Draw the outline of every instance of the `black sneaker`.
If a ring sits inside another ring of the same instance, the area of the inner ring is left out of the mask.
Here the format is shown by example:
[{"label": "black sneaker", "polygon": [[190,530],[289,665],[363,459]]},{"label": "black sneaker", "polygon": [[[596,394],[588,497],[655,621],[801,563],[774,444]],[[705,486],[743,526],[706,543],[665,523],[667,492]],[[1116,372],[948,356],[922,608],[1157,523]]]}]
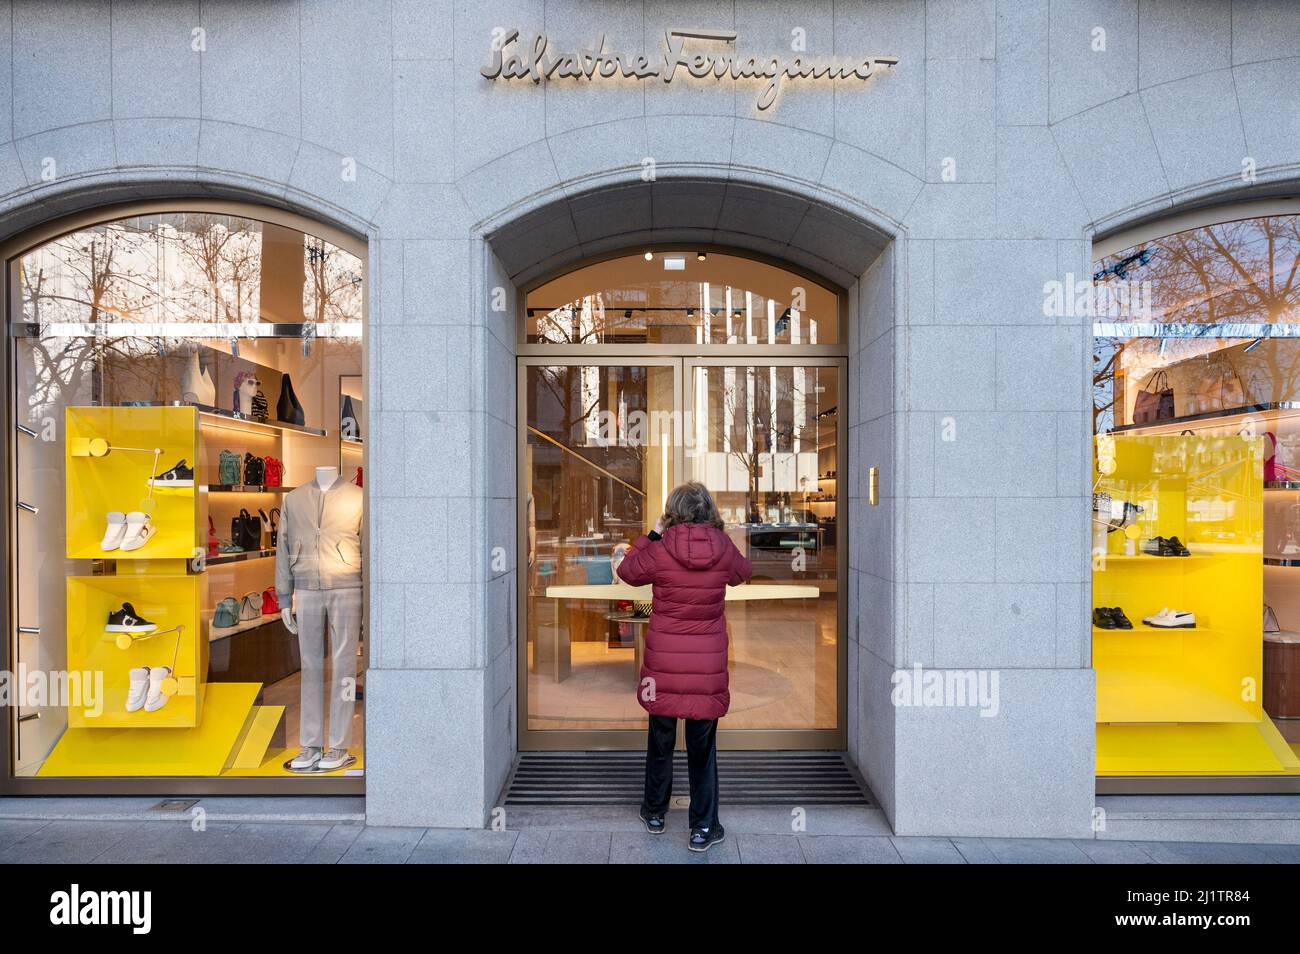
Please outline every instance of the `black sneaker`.
[{"label": "black sneaker", "polygon": [[1098,629],[1111,630],[1116,628],[1115,624],[1109,613],[1109,608],[1103,607],[1098,607],[1093,610],[1092,617],[1092,625]]},{"label": "black sneaker", "polygon": [[125,633],[146,633],[157,629],[157,624],[140,617],[131,603],[125,601],[119,610],[110,612],[105,630],[106,632]]},{"label": "black sneaker", "polygon": [[710,828],[696,828],[692,830],[688,846],[689,850],[699,852],[707,851],[712,846],[725,840],[725,830],[721,824],[716,824]]},{"label": "black sneaker", "polygon": [[1165,544],[1169,556],[1186,557],[1190,556],[1190,550],[1180,541],[1178,537],[1174,536],[1166,539]]},{"label": "black sneaker", "polygon": [[662,834],[666,829],[665,818],[663,814],[657,814],[648,812],[644,807],[639,810],[639,816],[645,825],[648,832],[652,834]]},{"label": "black sneaker", "polygon": [[187,460],[183,459],[170,469],[154,477],[149,481],[150,485],[159,488],[186,488],[194,486],[194,469],[188,465]]}]

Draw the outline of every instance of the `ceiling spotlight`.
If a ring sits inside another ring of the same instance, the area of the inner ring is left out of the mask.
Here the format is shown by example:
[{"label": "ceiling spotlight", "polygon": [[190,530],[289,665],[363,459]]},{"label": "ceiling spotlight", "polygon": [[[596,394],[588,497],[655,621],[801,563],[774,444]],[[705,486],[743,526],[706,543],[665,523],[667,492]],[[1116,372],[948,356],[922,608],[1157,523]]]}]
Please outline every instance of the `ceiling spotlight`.
[{"label": "ceiling spotlight", "polygon": [[697,261],[705,261],[707,257],[707,253],[702,251],[697,253]]},{"label": "ceiling spotlight", "polygon": [[647,261],[653,261],[653,252],[648,251],[644,253],[644,259]]}]

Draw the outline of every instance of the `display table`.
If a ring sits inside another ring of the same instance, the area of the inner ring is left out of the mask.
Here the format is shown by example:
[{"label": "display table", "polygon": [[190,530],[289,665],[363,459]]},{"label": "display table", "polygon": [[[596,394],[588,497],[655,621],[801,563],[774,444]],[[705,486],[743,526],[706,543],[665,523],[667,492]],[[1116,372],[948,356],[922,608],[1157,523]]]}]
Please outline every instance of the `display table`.
[{"label": "display table", "polygon": [[[547,641],[542,638],[539,627],[532,666],[536,672],[550,670],[555,682],[561,682],[571,674],[572,657],[568,626],[561,628],[561,603],[565,600],[652,601],[652,586],[634,587],[620,581],[608,584],[564,585],[547,586],[544,596],[555,601],[551,640]],[[725,597],[726,602],[795,599],[813,599],[821,596],[818,586],[774,584],[744,584],[739,586],[726,588]]]}]

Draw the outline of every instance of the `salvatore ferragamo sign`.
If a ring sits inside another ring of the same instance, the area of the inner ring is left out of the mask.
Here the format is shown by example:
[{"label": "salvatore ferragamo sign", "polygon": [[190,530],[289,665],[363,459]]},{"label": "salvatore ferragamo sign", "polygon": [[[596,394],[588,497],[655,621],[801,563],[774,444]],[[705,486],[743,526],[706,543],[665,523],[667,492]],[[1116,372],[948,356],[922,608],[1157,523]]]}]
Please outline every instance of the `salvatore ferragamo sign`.
[{"label": "salvatore ferragamo sign", "polygon": [[[896,56],[870,56],[852,60],[832,61],[796,55],[790,58],[743,56],[717,44],[733,44],[738,34],[733,31],[671,29],[665,35],[665,47],[661,58],[640,54],[629,55],[605,49],[604,34],[591,47],[572,52],[552,51],[548,36],[538,33],[530,43],[519,43],[519,30],[500,33],[493,41],[489,62],[479,70],[489,80],[529,79],[535,84],[554,79],[594,82],[619,78],[641,81],[659,79],[668,84],[681,75],[696,78],[766,80],[756,102],[758,110],[766,110],[776,102],[784,80],[828,82],[835,80],[866,80],[879,71],[894,67],[900,59]],[[704,42],[687,49],[687,40]]]}]

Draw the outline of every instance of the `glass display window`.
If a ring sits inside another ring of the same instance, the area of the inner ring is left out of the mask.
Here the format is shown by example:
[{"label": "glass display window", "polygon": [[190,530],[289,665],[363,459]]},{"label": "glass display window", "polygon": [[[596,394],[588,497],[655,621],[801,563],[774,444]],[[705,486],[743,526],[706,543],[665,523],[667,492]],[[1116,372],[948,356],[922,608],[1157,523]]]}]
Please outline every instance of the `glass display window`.
[{"label": "glass display window", "polygon": [[1300,777],[1300,572],[1300,283],[1300,216],[1266,215],[1207,224],[1111,250],[1094,264],[1093,664],[1098,677],[1098,775],[1104,777]]},{"label": "glass display window", "polygon": [[162,206],[106,221],[82,221],[30,245],[7,261],[9,289],[8,397],[14,422],[10,580],[16,629],[8,650],[13,669],[26,673],[31,688],[14,707],[10,773],[20,779],[172,778],[246,779],[360,779],[364,772],[365,588],[364,447],[368,428],[365,414],[364,249],[348,237],[269,211],[223,205],[210,210]]}]

